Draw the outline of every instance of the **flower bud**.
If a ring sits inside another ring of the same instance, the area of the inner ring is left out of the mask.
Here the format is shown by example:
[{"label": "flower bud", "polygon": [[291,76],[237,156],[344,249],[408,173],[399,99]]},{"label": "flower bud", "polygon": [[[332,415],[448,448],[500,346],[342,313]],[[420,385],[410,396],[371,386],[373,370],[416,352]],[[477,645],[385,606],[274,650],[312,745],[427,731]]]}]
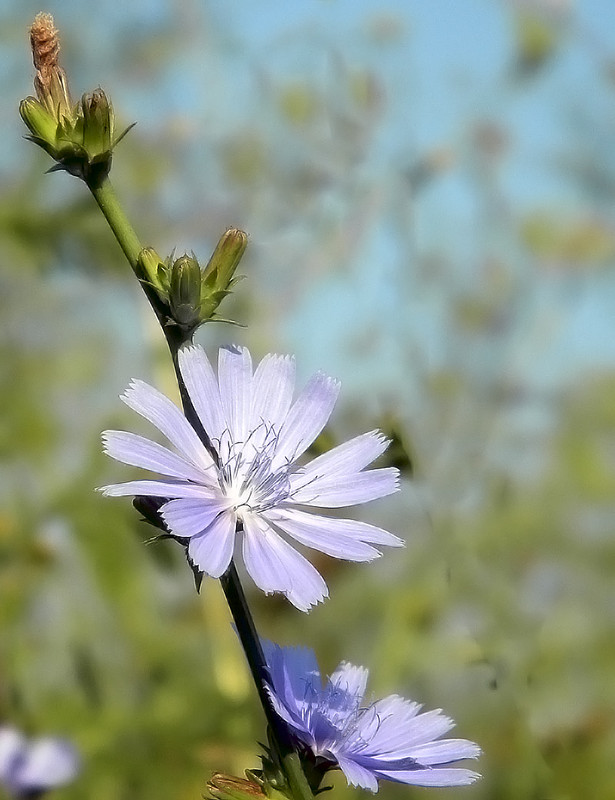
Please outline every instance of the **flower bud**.
[{"label": "flower bud", "polygon": [[247,235],[241,230],[231,228],[221,237],[204,271],[201,292],[201,317],[202,321],[214,318],[215,312],[220,303],[230,292],[231,287],[238,281],[233,276],[247,246]]},{"label": "flower bud", "polygon": [[34,141],[46,150],[48,143],[55,141],[57,133],[58,125],[57,119],[34,97],[30,96],[21,101],[19,108],[20,115],[31,132]]},{"label": "flower bud", "polygon": [[140,251],[138,258],[138,266],[143,280],[152,286],[163,300],[168,301],[169,279],[169,265],[163,261],[153,248],[147,247]]},{"label": "flower bud", "polygon": [[228,285],[241,258],[247,246],[247,235],[241,230],[234,228],[230,228],[221,237],[205,269],[204,278],[207,282],[212,282],[215,276],[215,284],[218,288]]},{"label": "flower bud", "polygon": [[83,146],[92,160],[110,154],[113,145],[114,117],[110,102],[102,89],[98,88],[90,94],[84,94],[80,104],[83,122]]},{"label": "flower bud", "polygon": [[203,270],[195,256],[185,254],[175,260],[172,254],[163,262],[153,248],[145,248],[139,253],[138,264],[141,279],[155,290],[165,307],[162,312],[167,317],[166,324],[179,326],[187,333],[191,333],[201,324],[209,320],[220,320],[215,311],[238,279],[233,275],[247,245],[247,237],[245,233],[236,229],[229,229],[221,238],[205,270]]},{"label": "flower bud", "polygon": [[170,271],[170,277],[168,295],[169,304],[172,320],[181,327],[187,330],[193,330],[201,323],[201,290],[202,274],[198,261],[193,256],[183,255],[172,264]]},{"label": "flower bud", "polygon": [[66,76],[58,62],[59,44],[58,33],[54,26],[52,17],[47,14],[38,14],[31,28],[30,34],[34,65],[37,70],[34,82],[37,97],[27,97],[20,105],[20,113],[31,134],[29,138],[44,149],[57,163],[51,171],[62,169],[88,182],[95,182],[108,173],[113,149],[130,128],[115,138],[113,111],[109,100],[100,88],[89,94],[84,94],[80,102],[73,105],[70,98]]}]

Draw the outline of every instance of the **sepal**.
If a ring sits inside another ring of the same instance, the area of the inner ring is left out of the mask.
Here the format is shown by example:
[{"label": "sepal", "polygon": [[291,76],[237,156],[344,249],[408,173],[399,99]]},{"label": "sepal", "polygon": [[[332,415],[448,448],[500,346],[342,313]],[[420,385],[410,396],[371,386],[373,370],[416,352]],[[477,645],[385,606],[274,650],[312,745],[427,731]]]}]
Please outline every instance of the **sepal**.
[{"label": "sepal", "polygon": [[193,575],[196,590],[199,594],[200,592],[204,574],[194,563],[190,557],[188,551],[188,546],[189,540],[184,538],[178,537],[170,533],[166,525],[159,512],[161,506],[167,501],[164,499],[147,496],[136,496],[133,500],[133,506],[142,516],[142,521],[148,523],[162,532],[150,538],[146,544],[157,542],[167,539],[172,539],[177,542],[183,547],[186,559]]},{"label": "sepal", "polygon": [[211,797],[215,800],[263,800],[267,798],[274,800],[283,800],[285,796],[271,787],[266,788],[264,783],[257,778],[255,774],[247,770],[246,774],[247,778],[240,778],[222,773],[215,773],[208,783],[208,789]]}]

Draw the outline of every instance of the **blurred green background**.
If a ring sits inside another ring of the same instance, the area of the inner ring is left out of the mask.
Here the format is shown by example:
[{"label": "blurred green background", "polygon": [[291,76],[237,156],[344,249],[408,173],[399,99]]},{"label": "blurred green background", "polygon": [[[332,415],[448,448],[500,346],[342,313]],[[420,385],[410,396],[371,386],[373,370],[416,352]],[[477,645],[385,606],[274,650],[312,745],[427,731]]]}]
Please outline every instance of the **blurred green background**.
[{"label": "blurred green background", "polygon": [[[456,796],[484,800],[615,799],[615,322],[615,8],[610,1],[377,0],[228,0],[139,0],[130,4],[54,0],[47,5],[62,33],[64,59],[75,95],[102,85],[112,97],[121,124],[139,123],[116,152],[112,178],[144,242],[163,252],[193,250],[205,261],[225,227],[236,225],[250,233],[244,281],[222,310],[248,328],[208,324],[196,336],[211,354],[224,342],[248,343],[255,354],[295,352],[302,380],[319,368],[342,379],[342,396],[326,435],[329,444],[380,425],[394,440],[388,459],[403,469],[401,493],[360,510],[360,517],[403,535],[408,547],[367,566],[314,558],[330,585],[331,599],[307,616],[245,584],[261,633],[280,643],[313,646],[325,673],[343,659],[369,666],[374,695],[398,693],[444,710],[457,721],[456,734],[480,742],[482,782],[462,790],[429,790],[383,784],[383,799]],[[218,584],[206,580],[200,598],[178,547],[144,543],[151,533],[125,500],[104,500],[93,488],[133,474],[101,455],[99,433],[110,426],[146,430],[117,399],[131,377],[145,378],[172,395],[173,379],[162,338],[117,246],[83,186],[69,175],[43,175],[51,162],[24,139],[16,105],[33,89],[26,29],[40,6],[28,0],[0,3],[1,136],[0,257],[1,348],[0,383],[0,717],[33,734],[54,733],[72,738],[84,757],[80,779],[55,795],[66,800],[195,800],[214,769],[236,773],[258,765],[256,740],[265,737],[263,721]],[[336,796],[359,796],[335,777]]]}]

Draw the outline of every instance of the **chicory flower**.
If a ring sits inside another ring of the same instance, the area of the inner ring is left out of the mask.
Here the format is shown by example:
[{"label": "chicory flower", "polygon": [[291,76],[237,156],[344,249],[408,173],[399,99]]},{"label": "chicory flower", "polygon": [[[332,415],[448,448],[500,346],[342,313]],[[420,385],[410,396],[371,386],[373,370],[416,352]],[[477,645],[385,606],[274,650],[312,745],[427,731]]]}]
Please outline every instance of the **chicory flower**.
[{"label": "chicory flower", "polygon": [[479,756],[480,748],[473,742],[463,739],[441,739],[455,724],[438,709],[421,713],[421,705],[396,695],[372,702],[364,701],[368,669],[342,662],[324,684],[313,651],[307,648],[284,648],[264,640],[263,647],[272,680],[267,687],[274,709],[311,755],[317,769],[341,768],[349,784],[377,792],[379,779],[426,787],[457,786],[471,784],[480,777],[478,773],[454,766],[458,761]]},{"label": "chicory flower", "polygon": [[216,579],[228,569],[238,538],[241,543],[243,561],[252,579],[265,593],[280,592],[304,612],[328,595],[327,587],[320,573],[284,537],[334,557],[352,561],[369,561],[381,555],[375,545],[402,546],[402,540],[385,530],[363,522],[311,513],[311,509],[336,508],[360,504],[397,492],[400,477],[396,468],[364,469],[388,447],[388,440],[377,430],[360,435],[299,467],[298,460],[329,421],[339,390],[338,382],[318,372],[293,402],[296,363],[288,356],[267,355],[253,372],[251,356],[246,348],[230,347],[220,349],[217,379],[202,347],[183,346],[178,353],[179,368],[191,402],[208,439],[208,447],[173,402],[143,381],[133,381],[122,398],[125,403],[159,429],[174,447],[173,451],[136,434],[120,431],[103,432],[104,451],[118,461],[158,473],[164,477],[152,480],[139,480],[103,487],[104,495],[129,495],[165,498],[159,512],[171,534],[187,542],[188,557],[198,569]]}]

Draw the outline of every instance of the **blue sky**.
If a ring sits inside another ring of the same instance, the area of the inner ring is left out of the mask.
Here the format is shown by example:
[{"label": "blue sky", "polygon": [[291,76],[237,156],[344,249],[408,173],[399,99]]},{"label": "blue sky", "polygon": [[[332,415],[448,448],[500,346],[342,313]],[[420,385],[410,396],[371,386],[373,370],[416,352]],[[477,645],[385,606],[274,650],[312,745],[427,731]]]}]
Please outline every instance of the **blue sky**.
[{"label": "blue sky", "polygon": [[[391,171],[436,146],[462,151],[472,122],[479,119],[493,120],[505,126],[511,144],[500,174],[511,213],[518,216],[545,209],[555,214],[592,213],[586,198],[556,165],[559,157],[574,150],[578,142],[567,117],[580,109],[607,127],[615,112],[615,85],[604,78],[607,64],[615,62],[615,3],[610,0],[580,0],[572,6],[575,23],[564,36],[565,45],[536,77],[516,85],[512,77],[515,43],[510,17],[511,2],[494,0],[391,0],[385,3],[368,0],[196,0],[183,6],[163,0],[135,0],[131,3],[70,2],[51,0],[45,6],[74,33],[67,52],[81,64],[80,77],[87,87],[91,79],[113,89],[116,105],[147,130],[148,118],[166,109],[181,116],[200,115],[211,125],[233,126],[250,104],[254,66],[281,80],[295,75],[326,80],[326,53],[337,46],[347,63],[373,69],[383,81],[388,100],[388,110],[370,157],[373,170]],[[571,357],[580,364],[615,363],[611,297],[615,291],[612,275],[581,278],[571,300],[562,286],[562,311],[570,316],[547,361],[554,377],[569,368]],[[453,170],[423,197],[418,222],[423,239],[453,253],[463,272],[476,256],[475,211],[463,171]],[[134,34],[146,40],[171,24],[186,36],[187,48],[174,54],[171,70],[144,87],[122,75],[112,54]],[[210,62],[207,41],[193,40],[204,32],[189,30],[189,19],[201,11],[214,23],[210,35],[220,39],[229,71],[225,82],[202,86]],[[12,41],[40,7],[39,2],[1,0],[0,5],[6,39]],[[387,231],[379,229],[369,241],[356,271],[368,270],[375,252],[387,259]],[[380,45],[369,32],[377,21],[389,18],[398,29],[387,46]],[[549,304],[559,292],[547,275],[532,302]],[[12,106],[3,110],[2,124],[17,132],[19,124]],[[16,65],[6,53],[0,56],[0,66],[14,79]],[[18,49],[21,70],[27,62],[27,52]],[[445,225],[445,237],[439,236],[439,225]],[[301,328],[303,316],[300,312],[295,324]]]},{"label": "blue sky", "polygon": [[[335,38],[345,45],[345,52],[370,61],[387,77],[389,89],[396,102],[390,120],[389,139],[392,143],[408,127],[418,148],[452,140],[461,134],[458,123],[472,115],[502,115],[513,128],[519,159],[531,160],[531,152],[551,150],[564,139],[555,105],[565,95],[587,101],[587,93],[594,94],[596,103],[601,101],[604,90],[595,80],[596,59],[615,58],[615,4],[609,0],[581,0],[575,5],[576,30],[563,52],[529,89],[512,94],[493,75],[505,77],[514,53],[508,6],[506,0],[396,0],[384,3],[367,0],[322,0],[281,3],[271,0],[255,3],[210,2],[207,6],[226,18],[233,8],[233,30],[257,57],[271,59],[272,46],[290,31],[336,31]],[[553,197],[553,190],[562,190],[558,180],[523,163],[509,175],[511,187],[522,200]],[[370,21],[386,14],[400,21],[399,41],[388,49],[365,46],[365,33]]]}]

